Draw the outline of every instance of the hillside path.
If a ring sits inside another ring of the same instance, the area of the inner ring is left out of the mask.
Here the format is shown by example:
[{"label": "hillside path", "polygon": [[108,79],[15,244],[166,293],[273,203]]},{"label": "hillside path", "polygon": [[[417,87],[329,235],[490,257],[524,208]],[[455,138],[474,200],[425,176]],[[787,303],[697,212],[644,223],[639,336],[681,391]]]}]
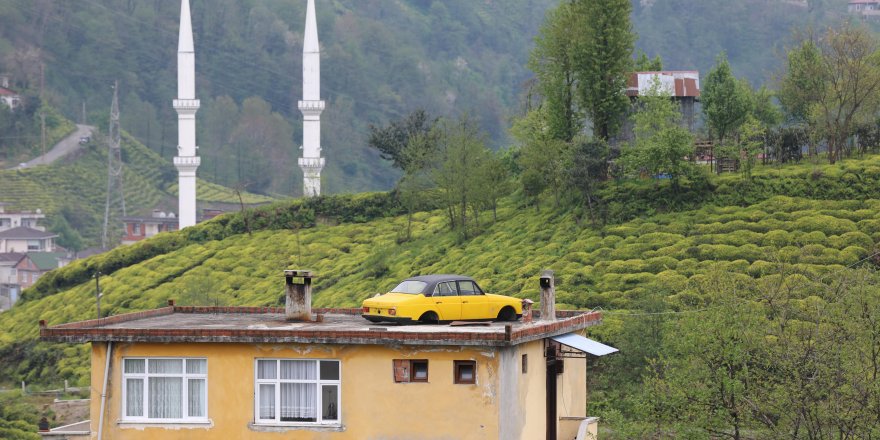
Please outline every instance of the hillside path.
[{"label": "hillside path", "polygon": [[39,165],[50,164],[59,159],[78,150],[83,146],[79,144],[80,137],[91,136],[95,127],[86,125],[77,124],[77,130],[57,143],[50,151],[43,155],[37,157],[31,160],[15,166],[9,169],[24,168],[28,168]]}]

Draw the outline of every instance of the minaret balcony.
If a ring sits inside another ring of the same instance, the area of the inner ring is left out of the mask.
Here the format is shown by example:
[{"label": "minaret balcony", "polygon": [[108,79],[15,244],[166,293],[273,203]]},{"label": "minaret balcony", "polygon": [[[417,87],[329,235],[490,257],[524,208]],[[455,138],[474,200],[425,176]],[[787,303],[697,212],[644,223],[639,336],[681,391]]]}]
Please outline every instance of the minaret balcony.
[{"label": "minaret balcony", "polygon": [[196,99],[174,99],[173,102],[173,107],[178,111],[189,111],[193,112],[197,111],[200,107],[200,100]]},{"label": "minaret balcony", "polygon": [[298,108],[302,111],[317,111],[319,112],[325,110],[325,101],[321,100],[317,101],[298,101]]},{"label": "minaret balcony", "polygon": [[200,165],[200,156],[178,156],[173,158],[173,162],[176,168],[187,168],[189,167],[196,168]]},{"label": "minaret balcony", "polygon": [[300,167],[305,171],[308,169],[320,171],[325,165],[325,158],[299,158],[298,161]]}]

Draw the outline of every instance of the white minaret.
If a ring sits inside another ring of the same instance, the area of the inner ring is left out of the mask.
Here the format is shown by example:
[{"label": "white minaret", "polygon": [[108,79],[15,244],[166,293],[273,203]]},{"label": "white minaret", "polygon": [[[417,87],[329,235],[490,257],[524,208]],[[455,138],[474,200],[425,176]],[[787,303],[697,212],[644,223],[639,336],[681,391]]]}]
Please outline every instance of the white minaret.
[{"label": "white minaret", "polygon": [[314,0],[308,0],[304,38],[303,57],[303,100],[299,101],[298,107],[303,114],[303,157],[299,159],[299,165],[304,175],[303,193],[305,197],[319,196],[321,191],[321,172],[325,164],[324,158],[321,157],[321,139],[320,116],[325,107],[325,102],[320,99],[320,52],[315,11]]},{"label": "white minaret", "polygon": [[196,122],[195,117],[201,102],[195,98],[195,59],[189,0],[181,0],[181,11],[178,56],[178,99],[173,100],[173,106],[178,114],[178,153],[174,160],[174,164],[179,173],[179,225],[181,229],[196,224],[196,171],[200,163],[200,159],[197,155],[196,136]]}]

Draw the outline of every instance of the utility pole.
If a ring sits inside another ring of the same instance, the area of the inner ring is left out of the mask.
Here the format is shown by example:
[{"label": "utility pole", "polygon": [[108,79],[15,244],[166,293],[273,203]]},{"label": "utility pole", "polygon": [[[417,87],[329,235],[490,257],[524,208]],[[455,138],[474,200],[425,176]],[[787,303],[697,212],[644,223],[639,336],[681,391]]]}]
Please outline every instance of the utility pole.
[{"label": "utility pole", "polygon": [[81,122],[82,126],[87,124],[86,107],[86,102],[84,99],[82,102],[82,109]]},{"label": "utility pole", "polygon": [[102,295],[100,289],[100,284],[99,279],[100,281],[101,272],[97,270],[94,276],[96,283],[96,301],[97,315],[97,319],[101,319],[100,302]]},{"label": "utility pole", "polygon": [[111,208],[118,199],[120,212],[123,216],[127,215],[125,205],[123,181],[123,165],[121,157],[121,143],[119,117],[118,94],[118,80],[113,85],[114,91],[113,101],[111,105],[110,122],[108,133],[108,181],[102,239],[102,248],[107,249],[109,244],[108,237],[108,231],[110,226]]},{"label": "utility pole", "polygon": [[46,150],[46,136],[45,117],[45,113],[42,109],[40,113],[41,127],[41,159],[43,163],[46,163],[46,156],[45,158]]}]

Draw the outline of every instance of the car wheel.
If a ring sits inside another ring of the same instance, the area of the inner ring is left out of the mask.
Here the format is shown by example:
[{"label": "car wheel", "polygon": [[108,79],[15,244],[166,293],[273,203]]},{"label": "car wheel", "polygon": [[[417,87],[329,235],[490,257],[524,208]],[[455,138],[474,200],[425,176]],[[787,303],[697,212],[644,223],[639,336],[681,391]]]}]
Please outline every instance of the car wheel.
[{"label": "car wheel", "polygon": [[439,322],[439,320],[438,315],[434,312],[426,312],[419,318],[419,322],[427,324],[435,324]]},{"label": "car wheel", "polygon": [[497,319],[499,321],[514,321],[517,319],[517,315],[515,311],[512,307],[507,306],[507,307],[502,308],[499,312]]}]

